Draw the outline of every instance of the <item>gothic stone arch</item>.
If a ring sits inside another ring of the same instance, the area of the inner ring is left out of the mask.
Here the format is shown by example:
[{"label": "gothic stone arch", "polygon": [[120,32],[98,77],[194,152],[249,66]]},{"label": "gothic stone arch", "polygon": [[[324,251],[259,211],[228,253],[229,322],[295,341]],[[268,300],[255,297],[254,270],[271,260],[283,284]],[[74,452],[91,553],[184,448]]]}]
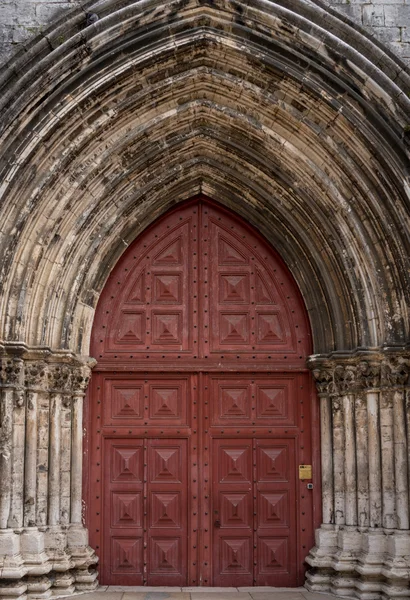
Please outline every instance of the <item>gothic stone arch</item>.
[{"label": "gothic stone arch", "polygon": [[388,51],[318,2],[197,0],[117,2],[110,0],[94,5],[89,1],[26,48],[1,72],[0,129],[1,242],[0,337],[2,341],[2,385],[0,528],[0,574],[8,597],[48,595],[92,588],[96,585],[96,559],[82,522],[81,487],[83,398],[93,362],[88,353],[94,310],[107,277],[126,248],[154,219],[179,202],[202,192],[231,208],[261,231],[286,262],[303,296],[311,323],[314,352],[309,361],[318,384],[321,408],[323,521],[308,557],[307,587],[366,597],[409,597],[409,447],[406,404],[408,398],[409,326],[409,75]]}]

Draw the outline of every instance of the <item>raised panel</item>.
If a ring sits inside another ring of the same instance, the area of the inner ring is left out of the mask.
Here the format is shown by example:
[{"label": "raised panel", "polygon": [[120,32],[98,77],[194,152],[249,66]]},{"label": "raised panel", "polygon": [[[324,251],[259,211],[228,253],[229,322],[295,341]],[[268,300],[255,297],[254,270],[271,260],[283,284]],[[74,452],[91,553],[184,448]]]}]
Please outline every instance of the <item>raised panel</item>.
[{"label": "raised panel", "polygon": [[141,527],[142,503],[142,494],[137,492],[113,492],[111,496],[111,526],[117,528],[126,528]]},{"label": "raised panel", "polygon": [[219,302],[222,304],[249,304],[250,300],[250,281],[248,273],[232,273],[226,274],[224,273],[219,275]]},{"label": "raised panel", "polygon": [[220,312],[219,318],[220,322],[220,339],[219,341],[221,345],[231,345],[235,346],[240,345],[244,345],[249,343],[249,314],[244,312],[240,313],[224,312]]},{"label": "raised panel", "polygon": [[182,265],[182,240],[180,236],[168,243],[165,247],[155,254],[153,261],[154,265]]},{"label": "raised panel", "polygon": [[282,344],[286,342],[284,329],[281,316],[275,312],[257,313],[257,344],[267,344],[271,345]]},{"label": "raised panel", "polygon": [[257,399],[257,408],[256,413],[258,418],[274,420],[277,419],[286,419],[288,416],[288,398],[287,389],[282,386],[266,385],[262,384],[256,386],[257,391],[256,395]]},{"label": "raised panel", "polygon": [[227,265],[241,265],[248,264],[248,259],[243,249],[241,249],[240,244],[227,239],[227,238],[220,235],[218,241],[218,264],[222,266]]},{"label": "raised panel", "polygon": [[142,475],[143,464],[141,447],[136,448],[120,446],[111,446],[111,481],[141,482],[143,478]]},{"label": "raised panel", "polygon": [[115,341],[117,345],[125,345],[130,346],[144,344],[145,342],[145,313],[125,309],[121,311],[117,326],[117,332]]},{"label": "raised panel", "polygon": [[152,311],[152,324],[153,330],[152,343],[155,345],[164,345],[173,344],[182,345],[182,312],[166,312]]},{"label": "raised panel", "polygon": [[154,420],[159,419],[173,420],[181,418],[182,401],[181,386],[172,387],[163,385],[150,385],[149,404],[149,409],[150,419]]},{"label": "raised panel", "polygon": [[288,538],[262,538],[260,537],[258,541],[258,570],[260,574],[274,574],[285,573],[289,571],[289,559]]},{"label": "raised panel", "polygon": [[113,422],[125,420],[135,419],[139,420],[143,418],[143,412],[142,399],[143,393],[141,385],[132,385],[130,381],[128,384],[112,382],[108,382],[110,383],[106,386],[107,392],[104,402],[104,408],[108,418],[108,422]]},{"label": "raised panel", "polygon": [[177,273],[157,273],[153,275],[153,302],[157,304],[180,304],[182,299],[182,288],[181,275]]},{"label": "raised panel", "polygon": [[181,446],[172,446],[168,447],[164,446],[151,446],[149,454],[149,479],[151,483],[155,483],[159,482],[166,483],[182,483],[182,467]]},{"label": "raised panel", "polygon": [[257,461],[258,473],[258,481],[263,482],[284,482],[289,480],[289,459],[288,446],[264,446],[260,445],[258,448],[258,457]]},{"label": "raised panel", "polygon": [[220,537],[221,559],[221,575],[250,574],[252,569],[252,558],[253,554],[251,548],[251,540],[247,537],[243,538],[237,537]]},{"label": "raised panel", "polygon": [[238,493],[236,492],[224,493],[220,492],[220,518],[222,527],[248,528],[252,526],[251,495],[249,492]]},{"label": "raised panel", "polygon": [[232,446],[228,447],[219,447],[219,458],[218,462],[219,466],[219,483],[250,482],[251,478],[251,450],[249,446],[243,447],[240,446],[236,447]]},{"label": "raised panel", "polygon": [[111,539],[111,573],[119,575],[137,575],[142,573],[142,538],[126,537],[121,537],[113,536]]},{"label": "raised panel", "polygon": [[133,284],[129,292],[126,300],[127,304],[144,304],[146,300],[146,293],[145,272],[145,268],[135,277],[135,281]]},{"label": "raised panel", "polygon": [[229,385],[219,385],[218,396],[218,412],[215,416],[218,421],[226,421],[241,422],[250,419],[251,412],[250,389],[249,385],[236,386],[232,383]]},{"label": "raised panel", "polygon": [[261,304],[266,305],[275,303],[274,299],[273,286],[258,270],[255,279],[255,298],[256,304]]},{"label": "raised panel", "polygon": [[257,514],[258,522],[258,526],[264,528],[270,528],[289,527],[289,506],[290,500],[288,490],[283,491],[269,492],[259,492],[258,497],[258,509]]},{"label": "raised panel", "polygon": [[178,492],[165,493],[165,492],[151,493],[150,514],[151,516],[150,523],[151,528],[181,528],[181,494]]},{"label": "raised panel", "polygon": [[151,574],[181,574],[181,560],[182,556],[181,547],[181,542],[180,538],[165,537],[161,538],[152,537],[150,541],[150,570]]}]

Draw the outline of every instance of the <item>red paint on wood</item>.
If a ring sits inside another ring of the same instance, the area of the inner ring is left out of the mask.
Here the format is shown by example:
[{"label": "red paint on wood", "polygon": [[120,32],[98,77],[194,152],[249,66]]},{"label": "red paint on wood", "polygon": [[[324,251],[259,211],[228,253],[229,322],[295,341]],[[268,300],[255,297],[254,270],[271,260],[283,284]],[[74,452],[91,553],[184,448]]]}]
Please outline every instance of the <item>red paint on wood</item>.
[{"label": "red paint on wood", "polygon": [[304,559],[313,543],[313,526],[321,512],[317,473],[313,493],[298,478],[298,464],[316,464],[312,457],[312,404],[314,395],[304,361],[311,351],[309,326],[303,303],[292,277],[275,251],[246,222],[214,203],[201,197],[182,205],[155,222],[126,250],[108,279],[97,308],[90,352],[98,361],[90,388],[88,507],[90,540],[100,557],[101,583],[123,585],[265,585],[291,586],[303,583]]}]

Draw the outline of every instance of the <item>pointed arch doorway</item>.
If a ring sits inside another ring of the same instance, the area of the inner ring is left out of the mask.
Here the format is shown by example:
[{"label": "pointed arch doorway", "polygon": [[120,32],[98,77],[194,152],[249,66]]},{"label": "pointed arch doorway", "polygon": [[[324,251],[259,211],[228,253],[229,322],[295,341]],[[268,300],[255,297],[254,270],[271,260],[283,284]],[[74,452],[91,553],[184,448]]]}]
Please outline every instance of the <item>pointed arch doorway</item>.
[{"label": "pointed arch doorway", "polygon": [[89,395],[89,516],[90,540],[100,558],[100,581],[108,585],[295,586],[304,580],[304,559],[313,545],[313,530],[320,518],[318,489],[309,489],[312,478],[300,479],[300,465],[316,465],[318,448],[312,448],[312,438],[317,439],[313,388],[304,362],[311,351],[309,325],[301,296],[286,266],[269,244],[241,218],[207,198],[197,197],[163,215],[128,248],[109,277],[99,301],[93,328],[91,353],[97,360]]}]

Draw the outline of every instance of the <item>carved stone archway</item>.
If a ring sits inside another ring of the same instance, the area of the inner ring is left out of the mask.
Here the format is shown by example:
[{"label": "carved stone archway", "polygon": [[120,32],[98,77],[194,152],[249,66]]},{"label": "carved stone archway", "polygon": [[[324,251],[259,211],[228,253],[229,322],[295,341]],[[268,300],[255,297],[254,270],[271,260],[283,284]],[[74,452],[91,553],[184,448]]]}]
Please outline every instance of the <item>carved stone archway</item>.
[{"label": "carved stone archway", "polygon": [[[310,318],[315,354],[310,360],[320,383],[322,418],[324,521],[308,560],[312,566],[307,585],[312,589],[330,589],[359,596],[408,596],[410,556],[408,519],[408,443],[403,400],[408,391],[409,327],[409,195],[408,152],[409,75],[382,47],[316,1],[296,3],[190,0],[119,2],[111,0],[99,4],[87,3],[47,31],[1,72],[0,119],[1,242],[0,337],[2,341],[2,395],[0,525],[0,573],[7,596],[42,596],[95,586],[95,559],[79,515],[82,396],[90,369],[89,340],[96,303],[110,271],[131,241],[169,207],[201,192],[233,209],[260,230],[282,256],[301,290]],[[376,474],[379,447],[381,475]]]}]

